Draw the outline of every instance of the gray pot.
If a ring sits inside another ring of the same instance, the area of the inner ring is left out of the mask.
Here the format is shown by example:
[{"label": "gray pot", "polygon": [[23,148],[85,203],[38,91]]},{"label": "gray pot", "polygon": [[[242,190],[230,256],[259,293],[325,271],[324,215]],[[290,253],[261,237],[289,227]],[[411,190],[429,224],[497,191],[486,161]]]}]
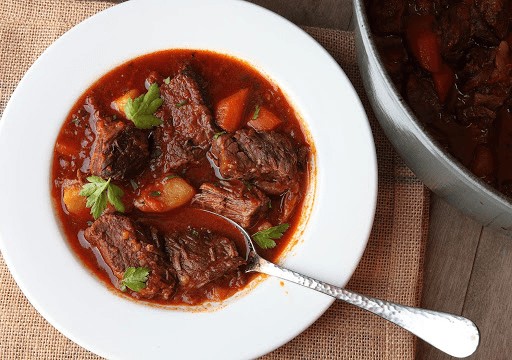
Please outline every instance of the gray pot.
[{"label": "gray pot", "polygon": [[427,133],[423,125],[415,116],[400,94],[396,90],[381,61],[374,45],[370,28],[365,11],[364,0],[354,0],[354,16],[356,20],[355,36],[357,56],[359,66],[364,85],[375,114],[388,138],[407,165],[430,189],[454,206],[484,225],[512,234],[512,202],[499,192],[479,179],[440,146],[438,142]]}]

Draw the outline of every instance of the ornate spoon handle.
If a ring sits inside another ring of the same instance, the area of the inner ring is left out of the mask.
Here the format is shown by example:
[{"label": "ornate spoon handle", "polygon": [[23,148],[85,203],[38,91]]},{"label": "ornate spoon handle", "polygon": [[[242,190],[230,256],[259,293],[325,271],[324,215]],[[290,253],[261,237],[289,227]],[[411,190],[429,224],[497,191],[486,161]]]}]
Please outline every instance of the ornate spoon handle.
[{"label": "ornate spoon handle", "polygon": [[340,288],[281,267],[265,260],[254,253],[250,253],[248,261],[249,265],[247,271],[256,271],[270,275],[307,287],[336,298],[371,312],[405,329],[449,355],[460,358],[469,356],[477,349],[479,342],[479,332],[475,324],[466,318],[446,313],[405,306],[362,295]]}]

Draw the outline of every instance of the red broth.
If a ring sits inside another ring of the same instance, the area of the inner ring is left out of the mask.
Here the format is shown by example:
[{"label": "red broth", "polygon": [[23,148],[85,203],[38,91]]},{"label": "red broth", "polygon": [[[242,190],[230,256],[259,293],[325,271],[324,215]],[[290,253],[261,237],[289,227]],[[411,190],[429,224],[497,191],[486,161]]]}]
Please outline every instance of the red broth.
[{"label": "red broth", "polygon": [[[112,101],[135,88],[141,93],[146,92],[145,81],[151,73],[157,72],[162,78],[173,77],[186,64],[199,74],[204,83],[206,104],[212,109],[222,99],[244,88],[250,89],[243,116],[241,127],[245,127],[257,107],[265,107],[278,117],[282,123],[276,131],[288,135],[296,147],[307,147],[307,169],[298,175],[299,193],[301,197],[287,221],[290,226],[275,248],[257,251],[267,259],[273,261],[279,257],[292,238],[304,214],[304,199],[310,185],[311,165],[314,149],[295,111],[279,88],[245,62],[232,57],[207,51],[183,50],[167,50],[138,57],[117,67],[95,82],[76,102],[67,117],[56,140],[52,166],[52,195],[56,212],[69,245],[85,266],[93,272],[105,285],[119,291],[118,281],[103,260],[98,250],[86,241],[84,232],[94,220],[88,209],[77,214],[68,211],[63,200],[63,188],[71,181],[83,182],[86,177],[90,175],[89,166],[92,145],[95,139],[95,120],[84,107],[87,98],[92,97],[118,120],[123,119],[122,115],[110,107]],[[236,231],[225,226],[210,215],[193,209],[188,204],[165,213],[147,214],[133,207],[133,200],[151,183],[165,175],[161,169],[148,167],[144,171],[130,180],[114,181],[124,192],[123,201],[126,207],[126,215],[133,219],[144,219],[157,224],[160,229],[166,230],[189,226],[206,228],[219,233],[235,241],[241,241]],[[232,277],[218,279],[191,293],[178,294],[169,300],[154,298],[150,302],[178,305],[188,304],[195,305],[208,301],[218,301],[229,297],[247,285],[254,277],[240,271],[235,282]],[[210,162],[206,158],[197,164],[182,170],[180,174],[198,193],[200,185],[206,181],[218,181],[217,176]],[[247,231],[254,233],[263,220],[277,226],[281,209],[282,196],[269,195],[271,202],[266,216]],[[132,185],[134,181],[137,185],[136,190]],[[239,249],[243,257],[243,250]]]}]

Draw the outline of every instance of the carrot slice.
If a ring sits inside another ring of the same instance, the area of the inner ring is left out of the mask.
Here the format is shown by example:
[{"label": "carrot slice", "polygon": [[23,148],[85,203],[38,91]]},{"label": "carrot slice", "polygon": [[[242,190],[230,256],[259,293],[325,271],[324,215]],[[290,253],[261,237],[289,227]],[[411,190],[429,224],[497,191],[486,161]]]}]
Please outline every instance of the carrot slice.
[{"label": "carrot slice", "polygon": [[249,93],[249,89],[245,88],[221,100],[217,105],[215,111],[216,122],[221,128],[229,132],[233,132],[239,129],[246,104],[247,98]]},{"label": "carrot slice", "polygon": [[258,131],[269,131],[274,129],[279,126],[283,122],[279,118],[266,108],[261,107],[257,113],[257,115],[251,116],[256,117],[248,121],[247,125]]},{"label": "carrot slice", "polygon": [[408,22],[406,31],[406,35],[409,46],[413,54],[423,68],[431,72],[439,72],[441,69],[443,61],[441,56],[438,36],[433,29],[434,16],[429,15],[423,16],[412,16]]}]

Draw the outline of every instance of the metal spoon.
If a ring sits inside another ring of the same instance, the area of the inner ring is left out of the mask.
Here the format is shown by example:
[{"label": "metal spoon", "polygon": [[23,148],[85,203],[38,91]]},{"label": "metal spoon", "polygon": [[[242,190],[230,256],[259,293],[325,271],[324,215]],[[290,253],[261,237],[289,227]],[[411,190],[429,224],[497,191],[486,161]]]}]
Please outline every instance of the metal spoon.
[{"label": "metal spoon", "polygon": [[281,267],[262,258],[256,252],[250,236],[242,227],[233,221],[219,214],[207,211],[223,219],[233,225],[243,234],[247,250],[246,258],[247,262],[246,272],[258,272],[274,276],[312,289],[346,302],[373,313],[401,327],[417,336],[438,349],[452,356],[461,358],[469,356],[475,352],[479,344],[479,330],[473,322],[463,317],[446,313],[406,306],[358,294],[348,290],[329,284]]}]

